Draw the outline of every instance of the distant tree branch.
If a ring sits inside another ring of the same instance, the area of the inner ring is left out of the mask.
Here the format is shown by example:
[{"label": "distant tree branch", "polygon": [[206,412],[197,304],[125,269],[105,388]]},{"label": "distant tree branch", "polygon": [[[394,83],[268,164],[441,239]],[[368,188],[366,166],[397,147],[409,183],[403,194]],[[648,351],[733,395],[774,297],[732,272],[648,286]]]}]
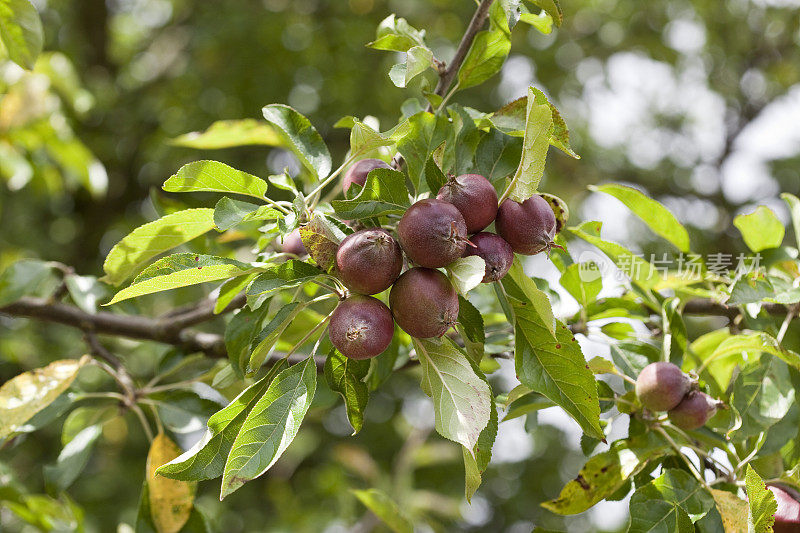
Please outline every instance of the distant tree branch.
[{"label": "distant tree branch", "polygon": [[451,62],[445,65],[444,69],[440,70],[438,83],[434,93],[440,96],[444,96],[450,88],[477,34],[483,26],[488,16],[488,12],[493,0],[482,0],[475,12],[457,48],[454,56]]}]

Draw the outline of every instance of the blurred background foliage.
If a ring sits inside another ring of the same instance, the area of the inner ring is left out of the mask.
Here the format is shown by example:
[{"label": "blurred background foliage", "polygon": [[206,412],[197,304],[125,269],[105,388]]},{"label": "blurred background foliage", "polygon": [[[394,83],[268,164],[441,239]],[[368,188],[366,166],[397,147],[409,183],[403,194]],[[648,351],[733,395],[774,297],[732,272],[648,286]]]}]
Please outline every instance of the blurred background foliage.
[{"label": "blurred background foliage", "polygon": [[[339,162],[348,146],[348,131],[332,128],[342,115],[377,116],[384,130],[394,124],[404,101],[435,80],[415,81],[410,91],[396,88],[386,74],[396,58],[365,47],[380,20],[392,12],[425,30],[438,58],[450,58],[475,5],[467,0],[268,0],[219,3],[194,0],[36,0],[45,27],[45,52],[30,73],[7,61],[0,63],[0,267],[24,256],[61,261],[83,274],[100,275],[103,256],[120,237],[178,200],[159,191],[160,183],[187,161],[209,157],[264,177],[290,164],[285,152],[261,146],[200,152],[172,144],[169,140],[222,119],[259,118],[262,105],[285,101],[313,120]],[[761,202],[788,219],[779,192],[800,193],[800,17],[794,0],[666,1],[578,0],[563,2],[564,24],[548,35],[520,25],[504,70],[487,84],[458,93],[456,101],[488,112],[524,94],[531,83],[547,92],[566,118],[580,161],[551,150],[542,188],[569,201],[575,220],[604,220],[608,236],[646,254],[658,250],[647,231],[606,198],[601,201],[586,191],[586,185],[619,180],[642,188],[669,206],[690,229],[695,249],[705,253],[743,251],[731,219]],[[596,513],[564,520],[538,507],[575,474],[583,456],[570,429],[538,421],[535,413],[503,425],[491,468],[471,506],[463,502],[463,469],[457,449],[430,433],[432,416],[413,375],[397,374],[371,399],[363,432],[351,440],[341,406],[326,414],[336,396],[319,393],[304,429],[272,472],[219,504],[213,483],[201,484],[199,502],[219,531],[341,531],[374,526],[348,488],[383,487],[413,512],[424,512],[440,530],[530,531],[532,524],[575,531],[616,530],[625,518]],[[40,465],[53,462],[58,452],[58,423],[0,451],[0,488],[25,496],[28,507],[52,509],[41,516],[62,516],[50,529],[70,530],[81,520],[89,531],[114,531],[119,522],[134,523],[147,443],[132,418],[106,425],[101,443],[86,472],[65,495],[50,499],[46,494]],[[83,350],[78,334],[56,326],[32,327],[0,317],[0,379],[61,357],[73,357]],[[120,342],[136,375],[152,373],[153,353],[165,352],[158,346]],[[97,386],[102,375],[85,372],[83,387]],[[0,509],[0,526],[12,518]]]}]

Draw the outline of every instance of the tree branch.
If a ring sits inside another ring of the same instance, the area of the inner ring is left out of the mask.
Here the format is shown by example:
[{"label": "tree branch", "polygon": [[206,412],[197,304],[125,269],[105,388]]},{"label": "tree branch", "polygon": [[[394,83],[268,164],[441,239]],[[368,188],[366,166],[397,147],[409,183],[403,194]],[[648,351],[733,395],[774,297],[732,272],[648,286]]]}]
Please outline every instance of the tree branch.
[{"label": "tree branch", "polygon": [[457,48],[454,56],[452,60],[444,69],[440,71],[439,80],[435,92],[438,96],[444,96],[450,88],[454,79],[464,60],[477,34],[483,26],[488,16],[488,12],[493,0],[482,0],[475,12]]},{"label": "tree branch", "polygon": [[[213,313],[213,304],[204,302],[195,309],[174,317],[155,318],[116,314],[103,311],[93,314],[87,313],[76,307],[58,302],[52,302],[42,298],[25,297],[0,309],[0,313],[18,317],[26,317],[41,321],[63,324],[89,332],[158,342],[182,347],[190,351],[201,351],[212,357],[220,358],[227,357],[223,338],[219,335],[191,330],[189,326],[208,321],[216,317]],[[238,298],[227,309],[231,309],[237,302],[240,306],[244,299]]]}]

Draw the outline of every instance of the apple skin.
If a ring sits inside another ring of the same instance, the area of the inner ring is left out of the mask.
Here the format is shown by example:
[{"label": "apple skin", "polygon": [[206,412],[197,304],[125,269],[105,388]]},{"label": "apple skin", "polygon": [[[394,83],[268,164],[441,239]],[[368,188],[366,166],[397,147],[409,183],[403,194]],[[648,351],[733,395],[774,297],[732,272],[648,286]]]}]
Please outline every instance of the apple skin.
[{"label": "apple skin", "polygon": [[775,515],[775,522],[773,528],[774,533],[800,533],[800,502],[784,488],[773,485],[766,487],[773,493],[778,505]]}]

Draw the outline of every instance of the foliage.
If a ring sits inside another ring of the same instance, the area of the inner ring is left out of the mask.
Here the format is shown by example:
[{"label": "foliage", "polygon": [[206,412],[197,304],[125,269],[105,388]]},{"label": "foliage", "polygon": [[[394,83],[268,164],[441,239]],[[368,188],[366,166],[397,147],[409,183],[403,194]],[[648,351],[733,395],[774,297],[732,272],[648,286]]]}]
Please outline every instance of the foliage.
[{"label": "foliage", "polygon": [[[380,22],[370,48],[390,52],[389,80],[413,98],[394,108],[396,124],[382,131],[374,117],[345,116],[335,126],[350,131],[345,148],[330,142],[332,121],[317,123],[294,107],[273,103],[262,108],[264,121],[244,118],[214,122],[200,133],[177,136],[172,143],[187,150],[265,148],[283,154],[286,165],[270,175],[204,159],[180,166],[155,194],[156,219],[121,232],[105,256],[103,279],[78,275],[64,265],[27,259],[10,264],[0,275],[0,309],[4,314],[64,323],[83,330],[89,354],[29,368],[0,387],[0,445],[10,458],[56,421],[62,422],[61,451],[44,470],[47,494],[32,494],[8,473],[0,500],[18,522],[45,530],[82,528],[81,499],[68,496],[69,487],[99,469],[96,458],[146,438],[149,450],[136,467],[144,479],[135,516],[123,517],[139,531],[206,531],[214,529],[212,516],[260,485],[291,477],[306,460],[319,470],[313,480],[350,511],[294,517],[298,529],[318,529],[335,518],[351,527],[366,509],[392,531],[411,531],[416,525],[444,529],[457,527],[459,515],[448,479],[454,469],[464,473],[456,492],[472,502],[484,489],[498,428],[522,416],[533,433],[548,442],[536,427],[538,410],[557,407],[580,429],[585,462],[574,480],[538,492],[543,525],[563,526],[560,517],[584,512],[601,502],[630,498],[629,531],[738,531],[770,531],[776,504],[765,484],[780,482],[800,490],[796,392],[800,358],[795,319],[800,303],[798,249],[785,243],[787,231],[780,217],[767,205],[732,220],[746,247],[760,258],[758,269],[719,269],[703,257],[691,273],[664,268],[606,237],[599,221],[568,222],[567,202],[546,192],[562,230],[548,259],[558,274],[549,284],[519,256],[503,281],[482,285],[484,262],[476,257],[457,259],[445,269],[460,294],[459,326],[440,339],[413,339],[398,329],[388,350],[370,361],[350,360],[332,347],[325,330],[338,298],[346,293],[334,269],[337,244],[356,227],[394,229],[400,216],[418,199],[434,196],[447,175],[479,171],[490,179],[501,199],[524,201],[554,181],[545,171],[577,160],[565,121],[543,88],[529,87],[526,96],[496,108],[472,105],[467,92],[499,74],[521,29],[547,34],[567,22],[558,1],[483,1],[489,26],[467,29],[462,60],[448,65],[428,34],[393,14]],[[63,172],[95,196],[106,193],[105,171],[67,126],[54,132],[68,96],[57,107],[37,114],[20,106],[0,145],[13,167],[7,179]],[[702,429],[686,431],[641,406],[632,386],[644,365],[667,360],[696,375],[699,387],[725,406]],[[19,80],[49,75],[42,47],[41,25],[28,0],[0,3],[0,36],[10,59],[28,70]],[[665,204],[624,183],[593,186],[623,203],[653,234],[686,255],[706,249]],[[442,439],[424,448],[427,435],[388,416],[382,424],[369,417],[399,382],[404,393],[429,396],[433,427]],[[352,162],[380,156],[396,168],[371,171],[365,184],[342,195],[339,182]],[[578,254],[590,246],[628,277],[619,287]],[[288,259],[279,243],[298,228],[309,257]],[[120,341],[110,353],[97,334],[147,340],[142,349]],[[800,240],[800,200],[788,192],[783,195]],[[576,299],[578,311],[559,317],[553,309],[566,293]],[[594,356],[588,337],[610,346],[609,358]],[[334,425],[343,435],[330,447],[320,428]],[[512,358],[516,383],[501,379],[504,359]],[[212,485],[223,504],[210,503],[203,490]],[[381,445],[397,432],[406,436],[405,444]],[[629,419],[625,435],[614,431],[616,420]],[[718,315],[723,322],[696,321],[694,315]],[[7,99],[21,93],[16,82],[6,87]],[[372,442],[366,450],[343,439],[352,432],[354,442]],[[562,455],[557,434],[547,452]]]}]

